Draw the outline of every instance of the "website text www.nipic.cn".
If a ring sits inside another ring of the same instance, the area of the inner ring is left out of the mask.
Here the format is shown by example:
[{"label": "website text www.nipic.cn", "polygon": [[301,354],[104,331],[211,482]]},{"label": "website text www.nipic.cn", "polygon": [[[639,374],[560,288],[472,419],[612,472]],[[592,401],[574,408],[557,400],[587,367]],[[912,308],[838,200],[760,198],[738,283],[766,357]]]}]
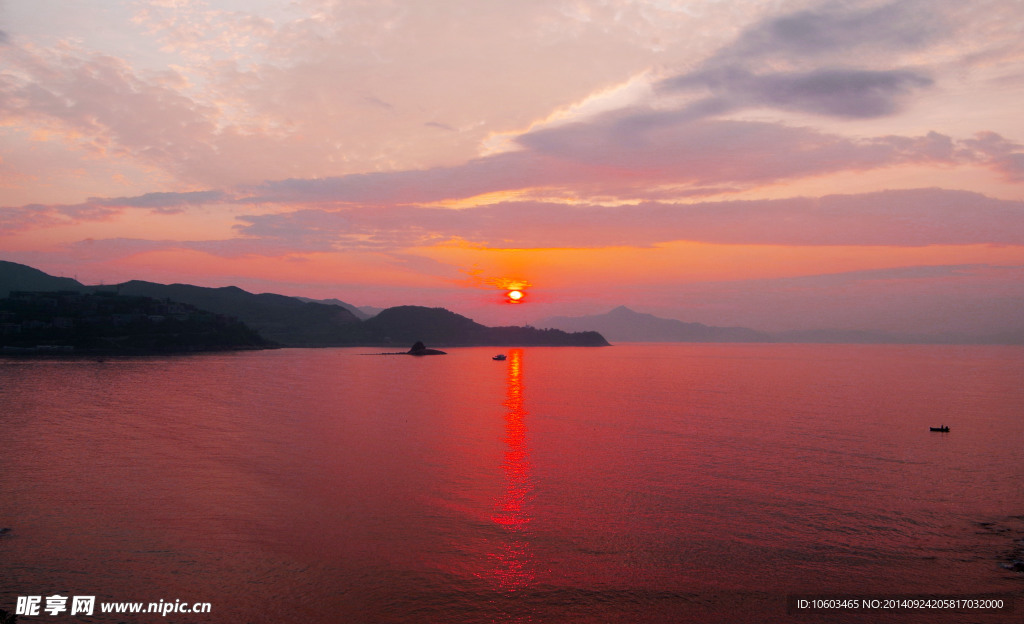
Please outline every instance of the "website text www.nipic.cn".
[{"label": "website text www.nipic.cn", "polygon": [[192,603],[179,600],[169,601],[161,599],[157,602],[101,602],[97,605],[95,596],[66,596],[56,594],[49,596],[21,596],[17,597],[16,615],[32,616],[47,615],[53,616],[64,615],[72,616],[81,615],[87,616],[92,615],[97,611],[101,613],[129,614],[158,613],[165,617],[169,614],[187,614],[210,613],[212,609],[211,603],[203,602]]}]

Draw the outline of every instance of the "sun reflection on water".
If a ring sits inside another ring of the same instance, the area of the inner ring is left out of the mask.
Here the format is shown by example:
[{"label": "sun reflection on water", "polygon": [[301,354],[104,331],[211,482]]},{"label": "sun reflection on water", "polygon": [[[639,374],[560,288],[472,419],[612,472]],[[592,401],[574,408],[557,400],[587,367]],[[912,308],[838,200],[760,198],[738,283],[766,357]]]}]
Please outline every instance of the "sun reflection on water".
[{"label": "sun reflection on water", "polygon": [[531,585],[535,580],[532,549],[528,539],[530,518],[528,504],[533,488],[527,434],[526,417],[528,413],[524,405],[523,349],[514,349],[509,352],[507,363],[507,397],[503,404],[506,409],[504,441],[506,445],[502,466],[504,472],[505,488],[501,496],[496,502],[496,512],[490,519],[505,532],[501,544],[491,555],[494,564],[493,577],[502,591],[516,591]]}]

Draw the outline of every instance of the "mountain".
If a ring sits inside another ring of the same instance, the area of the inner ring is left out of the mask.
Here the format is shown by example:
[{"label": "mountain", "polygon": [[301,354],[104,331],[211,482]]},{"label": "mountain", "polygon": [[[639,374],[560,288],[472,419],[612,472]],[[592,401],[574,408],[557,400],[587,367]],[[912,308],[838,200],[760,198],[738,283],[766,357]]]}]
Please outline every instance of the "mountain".
[{"label": "mountain", "polygon": [[148,297],[121,295],[110,291],[80,292],[62,291],[21,291],[8,298],[0,298],[0,317],[3,321],[3,330],[0,334],[0,349],[6,354],[69,353],[133,355],[257,349],[272,347],[262,336],[236,319],[200,310],[186,304]]},{"label": "mountain", "polygon": [[16,263],[5,261],[0,261],[0,298],[7,298],[11,291],[67,291],[82,292],[88,288],[72,278],[54,277],[34,268]]},{"label": "mountain", "polygon": [[111,286],[86,286],[68,278],[56,278],[30,267],[10,262],[0,262],[0,292],[6,296],[11,290],[42,292],[71,291],[121,297],[144,297],[159,301],[181,303],[203,311],[237,319],[266,339],[282,346],[305,347],[387,345],[407,346],[421,340],[431,346],[608,346],[607,341],[597,332],[569,333],[557,330],[540,330],[529,327],[487,327],[445,309],[414,306],[400,306],[384,310],[363,321],[345,303],[338,300],[311,301],[275,294],[253,294],[236,287],[211,288],[184,284],[167,285],[142,281],[131,281]]},{"label": "mountain", "polygon": [[361,320],[366,320],[378,314],[384,308],[380,308],[369,306],[356,306],[334,298],[320,300],[303,297],[295,297],[301,301],[339,306],[348,310]]},{"label": "mountain", "polygon": [[426,344],[433,346],[607,346],[608,342],[599,333],[590,331],[571,333],[555,329],[537,329],[530,327],[488,327],[445,309],[414,306],[399,306],[386,309],[362,324],[366,332],[365,339],[375,344],[388,345],[403,345],[422,340]]},{"label": "mountain", "polygon": [[739,327],[718,327],[661,318],[648,314],[636,312],[625,306],[620,306],[605,314],[576,317],[554,316],[535,322],[537,326],[555,328],[567,331],[596,331],[613,342],[764,342],[772,340],[769,335],[751,329]]},{"label": "mountain", "polygon": [[129,281],[106,289],[116,289],[119,294],[145,296],[188,304],[207,311],[237,318],[269,340],[285,346],[342,346],[357,343],[362,335],[360,320],[350,311],[340,306],[300,301],[296,298],[273,294],[253,294],[236,287],[209,288],[182,284],[166,285],[142,281]]}]

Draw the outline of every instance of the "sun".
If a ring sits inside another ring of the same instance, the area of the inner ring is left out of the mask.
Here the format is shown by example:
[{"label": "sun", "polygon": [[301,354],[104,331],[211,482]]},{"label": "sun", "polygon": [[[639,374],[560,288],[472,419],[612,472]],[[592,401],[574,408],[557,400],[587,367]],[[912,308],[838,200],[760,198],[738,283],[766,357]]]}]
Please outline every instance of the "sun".
[{"label": "sun", "polygon": [[527,302],[527,291],[532,285],[529,281],[520,277],[494,277],[496,278],[483,279],[477,280],[485,285],[498,288],[503,294],[502,302],[506,304],[519,304]]}]

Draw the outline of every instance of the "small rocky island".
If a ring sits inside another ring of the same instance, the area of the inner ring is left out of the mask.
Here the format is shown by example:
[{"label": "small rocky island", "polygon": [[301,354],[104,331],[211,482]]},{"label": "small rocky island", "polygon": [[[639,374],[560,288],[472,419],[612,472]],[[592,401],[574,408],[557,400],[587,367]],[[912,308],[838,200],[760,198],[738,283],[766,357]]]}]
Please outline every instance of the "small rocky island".
[{"label": "small rocky island", "polygon": [[446,352],[440,350],[427,348],[422,341],[417,341],[408,351],[402,352],[386,352],[366,355],[410,355],[415,356],[438,355],[446,355]]},{"label": "small rocky island", "polygon": [[432,355],[445,355],[447,352],[439,350],[426,348],[426,347],[422,341],[417,341],[406,354],[417,356]]}]

